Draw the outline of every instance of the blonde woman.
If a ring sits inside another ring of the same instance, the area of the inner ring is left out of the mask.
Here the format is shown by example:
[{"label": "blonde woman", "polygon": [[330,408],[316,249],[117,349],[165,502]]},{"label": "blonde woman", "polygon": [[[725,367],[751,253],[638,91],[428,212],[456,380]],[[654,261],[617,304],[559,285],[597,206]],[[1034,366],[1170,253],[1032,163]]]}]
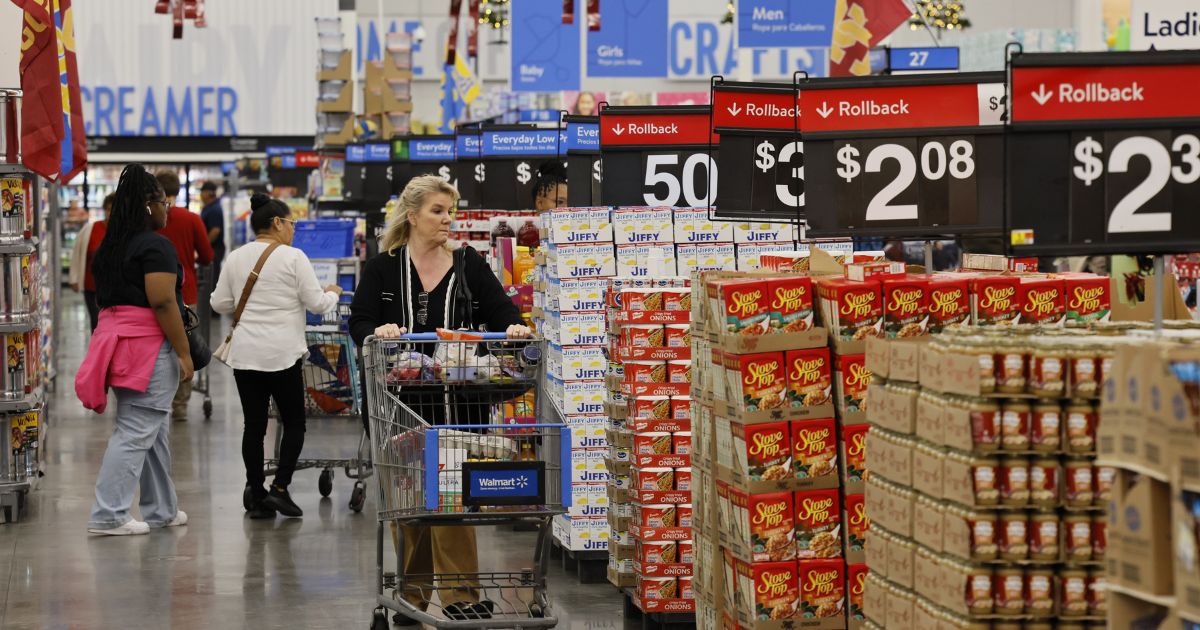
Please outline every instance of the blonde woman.
[{"label": "blonde woman", "polygon": [[[448,240],[459,195],[455,188],[436,175],[413,177],[399,197],[398,208],[387,227],[381,243],[381,253],[366,263],[351,306],[350,331],[355,342],[361,345],[366,337],[396,338],[407,332],[434,332],[437,328],[506,331],[510,338],[528,338],[531,330],[523,325],[520,313],[484,259],[471,247],[456,249]],[[404,573],[418,583],[432,574],[459,574],[479,572],[474,528],[468,527],[405,526]],[[423,419],[434,424],[479,424],[487,421],[485,407],[463,404],[441,405],[439,401],[411,399],[400,394],[407,404],[427,414]],[[470,583],[460,582],[452,593],[439,593],[446,616],[456,619],[477,619],[490,616],[490,602],[480,602]],[[415,591],[405,596],[420,609],[427,605]],[[418,622],[398,615],[397,623],[414,626]],[[423,344],[430,353],[434,344]]]}]

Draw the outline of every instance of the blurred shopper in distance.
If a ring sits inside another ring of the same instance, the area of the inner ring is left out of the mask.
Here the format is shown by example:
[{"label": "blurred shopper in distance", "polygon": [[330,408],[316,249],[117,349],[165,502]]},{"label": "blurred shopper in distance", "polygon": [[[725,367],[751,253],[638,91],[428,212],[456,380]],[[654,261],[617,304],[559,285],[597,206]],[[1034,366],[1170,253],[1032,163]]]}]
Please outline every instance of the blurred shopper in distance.
[{"label": "blurred shopper in distance", "polygon": [[[233,370],[245,420],[242,444],[250,518],[273,518],[276,513],[297,518],[303,514],[287,490],[303,447],[306,421],[303,361],[308,352],[305,334],[305,310],[321,315],[335,308],[343,289],[336,285],[320,287],[314,268],[304,253],[291,245],[296,230],[289,206],[262,193],[252,196],[250,221],[257,239],[233,251],[212,295],[211,305],[218,313],[235,315],[228,361]],[[276,476],[269,491],[264,486],[264,447],[270,399],[275,401],[283,431]],[[246,286],[253,273],[258,278],[246,294]],[[245,306],[239,317],[235,312],[245,294]]]},{"label": "blurred shopper in distance", "polygon": [[[184,278],[182,292],[185,305],[194,309],[198,299],[196,264],[208,265],[213,262],[213,252],[203,221],[195,214],[182,207],[175,205],[181,186],[178,176],[173,170],[160,170],[155,175],[171,207],[166,225],[159,230],[175,247],[179,261],[183,268]],[[188,416],[188,406],[193,382],[189,379],[180,383],[172,405],[172,418],[176,421],[186,421]]]},{"label": "blurred shopper in distance", "polygon": [[595,95],[591,92],[583,91],[578,94],[572,113],[576,115],[591,116],[596,114],[597,104]]},{"label": "blurred shopper in distance", "polygon": [[201,200],[204,205],[201,212],[201,218],[208,232],[208,237],[213,253],[213,267],[211,276],[214,287],[219,276],[222,264],[226,253],[224,212],[220,202],[217,183],[208,180],[201,187]]},{"label": "blurred shopper in distance", "polygon": [[[171,478],[170,419],[169,404],[179,382],[193,378],[193,366],[182,314],[182,275],[174,246],[154,231],[163,227],[169,219],[169,203],[157,181],[140,165],[132,164],[122,171],[104,238],[93,258],[97,300],[101,310],[98,326],[75,378],[76,392],[85,407],[103,413],[108,403],[108,388],[114,389],[117,403],[116,425],[104,455],[95,488],[95,500],[87,527],[90,533],[110,535],[148,534],[150,528],[187,525],[187,514],[178,509],[176,492]],[[130,514],[135,492],[140,486],[140,522]]]},{"label": "blurred shopper in distance", "polygon": [[[68,283],[75,292],[83,291],[84,298],[89,317],[90,329],[93,333],[98,325],[99,307],[96,301],[95,281],[92,267],[94,255],[104,238],[107,224],[106,219],[96,222],[91,222],[84,226],[77,236],[72,251]],[[110,216],[116,194],[111,192],[103,201],[104,217]]]},{"label": "blurred shopper in distance", "polygon": [[557,208],[567,207],[568,201],[567,172],[560,160],[549,160],[539,165],[534,185],[534,209],[539,212],[543,212]]}]

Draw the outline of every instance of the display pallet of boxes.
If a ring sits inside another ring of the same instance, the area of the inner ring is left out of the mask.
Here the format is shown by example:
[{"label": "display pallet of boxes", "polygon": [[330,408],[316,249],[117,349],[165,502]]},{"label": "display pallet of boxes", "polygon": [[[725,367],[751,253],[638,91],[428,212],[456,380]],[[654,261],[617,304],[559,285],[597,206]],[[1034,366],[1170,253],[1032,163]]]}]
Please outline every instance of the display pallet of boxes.
[{"label": "display pallet of boxes", "polygon": [[1104,374],[1098,441],[1101,460],[1116,467],[1108,540],[1107,570],[1110,627],[1193,628],[1200,624],[1200,526],[1200,381],[1200,329],[1195,322],[1168,322],[1161,336],[1145,330],[1128,330],[1123,338],[1114,339],[1115,353]]},{"label": "display pallet of boxes", "polygon": [[834,379],[827,330],[816,326],[812,278],[801,274],[705,272],[694,277],[697,293],[703,286],[705,299],[693,307],[693,425],[696,502],[695,531],[697,625],[745,628],[846,628],[849,591],[847,578],[861,569],[848,565],[844,531],[849,528],[847,496],[842,483],[838,424],[833,401]]},{"label": "display pallet of boxes", "polygon": [[317,73],[318,97],[315,110],[317,121],[317,147],[342,146],[352,141],[354,136],[352,51],[345,48],[340,31],[340,20],[326,21],[318,21],[318,36],[320,44]]},{"label": "display pallet of boxes", "polygon": [[[542,289],[534,300],[539,318],[534,321],[548,342],[548,390],[553,401],[572,434],[572,482],[573,506],[568,514],[555,518],[555,539],[562,548],[574,557],[597,561],[603,566],[610,540],[607,514],[609,473],[605,464],[608,445],[605,434],[609,419],[604,415],[606,360],[604,350],[608,339],[603,294],[609,278],[616,273],[611,230],[607,212],[590,214],[587,209],[555,211],[542,215],[546,236],[538,261],[537,282]],[[571,242],[581,231],[588,235],[587,252]],[[595,220],[581,230],[585,215]]]},{"label": "display pallet of boxes", "polygon": [[608,394],[605,406],[612,423],[609,429],[610,511],[611,540],[608,576],[614,585],[625,590],[632,605],[645,613],[690,613],[694,607],[692,593],[693,549],[690,382],[691,376],[690,312],[692,295],[686,278],[661,277],[652,279],[612,278],[607,293],[610,328]]},{"label": "display pallet of boxes", "polygon": [[388,139],[411,132],[411,114],[413,110],[412,93],[412,51],[413,43],[411,33],[392,32],[387,35],[385,47],[386,53],[380,61],[365,63],[365,78],[363,84],[363,108],[365,116],[375,121],[379,126],[380,138]]},{"label": "display pallet of boxes", "polygon": [[1114,492],[1114,470],[1095,462],[1101,375],[1105,373],[1105,351],[1096,332],[1051,326],[953,327],[929,338],[872,340],[868,343],[867,366],[874,376],[869,392],[867,509],[874,530],[866,555],[869,569],[864,596],[865,615],[880,626],[902,619],[909,628],[931,624],[1022,623],[1027,627],[1103,626],[1107,610],[1104,568],[1108,521],[1104,510]]}]

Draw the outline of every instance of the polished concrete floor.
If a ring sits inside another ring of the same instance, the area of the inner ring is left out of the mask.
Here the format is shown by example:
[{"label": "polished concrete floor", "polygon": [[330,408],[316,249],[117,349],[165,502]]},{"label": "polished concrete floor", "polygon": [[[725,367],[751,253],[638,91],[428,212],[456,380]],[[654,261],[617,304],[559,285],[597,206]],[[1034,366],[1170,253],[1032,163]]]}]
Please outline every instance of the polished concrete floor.
[{"label": "polished concrete floor", "polygon": [[[174,475],[181,506],[190,516],[189,526],[126,538],[88,536],[85,530],[97,472],[113,423],[83,409],[73,395],[73,374],[85,346],[86,314],[79,298],[67,294],[60,324],[59,385],[53,397],[44,479],[28,499],[26,512],[18,523],[0,524],[0,629],[165,628],[368,628],[374,606],[375,540],[374,496],[370,493],[362,515],[346,508],[352,485],[339,470],[331,498],[322,499],[316,490],[317,470],[298,472],[292,493],[305,512],[304,519],[252,521],[244,517],[241,500],[244,477],[240,454],[242,423],[231,371],[220,365],[210,368],[215,411],[210,422],[202,418],[200,393],[193,396],[191,421],[172,425]],[[597,630],[623,627],[622,601],[610,585],[584,585],[555,567],[551,571],[550,590],[562,628]],[[357,443],[359,422],[337,419],[309,419],[304,457],[349,457]],[[533,535],[490,530],[479,538],[483,570],[528,567]]]}]

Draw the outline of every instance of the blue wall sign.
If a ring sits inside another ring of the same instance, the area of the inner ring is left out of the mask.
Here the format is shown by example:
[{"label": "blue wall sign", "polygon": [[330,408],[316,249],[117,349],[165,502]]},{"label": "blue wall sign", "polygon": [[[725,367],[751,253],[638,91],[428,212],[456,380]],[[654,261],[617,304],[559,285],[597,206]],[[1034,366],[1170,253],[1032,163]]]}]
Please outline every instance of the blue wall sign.
[{"label": "blue wall sign", "polygon": [[519,122],[558,122],[561,111],[554,109],[534,109],[530,110],[519,110]]},{"label": "blue wall sign", "polygon": [[364,161],[369,162],[389,162],[391,159],[391,148],[389,144],[385,143],[372,143],[365,145],[366,151]]},{"label": "blue wall sign", "polygon": [[462,158],[479,157],[482,143],[481,135],[476,134],[464,135],[456,135],[456,156]]},{"label": "blue wall sign", "polygon": [[559,138],[559,131],[555,129],[530,129],[526,130],[483,131],[482,157],[557,155],[562,144],[562,149],[566,150],[567,138]]},{"label": "blue wall sign", "polygon": [[562,24],[562,4],[545,0],[527,0],[511,3],[511,87],[513,91],[527,91],[548,92],[580,89],[580,27],[585,20],[582,8],[577,8],[575,24]]},{"label": "blue wall sign", "polygon": [[668,3],[661,0],[605,0],[601,23],[599,31],[589,31],[587,35],[587,75],[594,77],[667,77]]},{"label": "blue wall sign", "polygon": [[836,0],[742,0],[738,5],[738,14],[735,22],[738,29],[738,48],[744,48],[829,46],[831,42]]},{"label": "blue wall sign", "polygon": [[424,139],[412,138],[409,142],[409,160],[414,161],[452,161],[456,159],[454,138],[436,139]]},{"label": "blue wall sign", "polygon": [[959,66],[959,47],[923,47],[921,48],[890,48],[888,52],[890,69],[894,72],[913,71],[958,70]]},{"label": "blue wall sign", "polygon": [[567,140],[566,151],[598,151],[600,148],[599,123],[586,123],[568,122],[567,129]]},{"label": "blue wall sign", "polygon": [[366,147],[362,145],[348,145],[346,149],[345,159],[347,163],[362,163],[366,161]]}]

